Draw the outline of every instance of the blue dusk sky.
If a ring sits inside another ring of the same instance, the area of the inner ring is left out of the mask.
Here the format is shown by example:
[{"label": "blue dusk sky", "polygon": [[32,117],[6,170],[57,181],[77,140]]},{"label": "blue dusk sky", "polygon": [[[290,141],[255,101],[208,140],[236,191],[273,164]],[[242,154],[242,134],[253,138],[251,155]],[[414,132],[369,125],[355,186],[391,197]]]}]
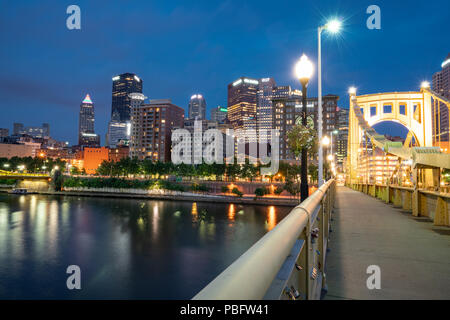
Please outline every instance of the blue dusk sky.
[{"label": "blue dusk sky", "polygon": [[[79,106],[88,92],[96,106],[96,130],[101,136],[103,144],[111,111],[112,76],[126,72],[136,73],[143,80],[144,92],[151,99],[170,98],[176,104],[186,109],[191,95],[197,93],[205,95],[208,110],[218,105],[227,106],[227,84],[241,76],[258,78],[274,77],[278,85],[300,87],[293,73],[293,66],[302,53],[306,53],[316,65],[317,59],[317,27],[331,17],[344,19],[344,31],[336,36],[322,34],[323,60],[323,93],[340,95],[339,107],[348,107],[347,88],[353,85],[357,87],[359,94],[380,92],[418,90],[421,81],[430,79],[450,51],[450,0],[371,1],[357,0],[236,1],[135,1],[0,1],[0,127],[12,129],[13,122],[21,122],[27,125],[39,125],[44,122],[50,123],[52,137],[76,144]],[[68,30],[66,26],[66,9],[71,3],[81,7],[81,30]],[[366,27],[367,7],[374,4],[381,8],[381,30],[370,30]],[[315,72],[309,87],[309,95],[317,96],[317,75]],[[400,130],[394,128],[391,133],[395,135]]]}]

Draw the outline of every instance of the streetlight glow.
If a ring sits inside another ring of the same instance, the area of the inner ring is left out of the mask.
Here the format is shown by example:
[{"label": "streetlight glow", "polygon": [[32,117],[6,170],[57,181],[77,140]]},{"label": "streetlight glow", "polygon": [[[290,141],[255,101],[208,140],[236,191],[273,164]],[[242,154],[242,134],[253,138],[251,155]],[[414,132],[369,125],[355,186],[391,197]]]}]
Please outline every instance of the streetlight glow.
[{"label": "streetlight glow", "polygon": [[353,86],[348,89],[348,93],[351,95],[356,95],[356,89],[357,91],[356,87]]},{"label": "streetlight glow", "polygon": [[295,67],[295,71],[297,78],[301,81],[307,81],[311,78],[313,71],[313,66],[311,62],[305,54],[303,54],[300,59],[297,63]]},{"label": "streetlight glow", "polygon": [[430,83],[427,81],[423,81],[421,84],[421,88],[430,88]]},{"label": "streetlight glow", "polygon": [[332,33],[338,33],[340,30],[342,25],[341,21],[335,19],[330,21],[326,24],[326,29]]},{"label": "streetlight glow", "polygon": [[322,145],[327,146],[330,144],[330,138],[328,136],[324,136],[322,140]]}]

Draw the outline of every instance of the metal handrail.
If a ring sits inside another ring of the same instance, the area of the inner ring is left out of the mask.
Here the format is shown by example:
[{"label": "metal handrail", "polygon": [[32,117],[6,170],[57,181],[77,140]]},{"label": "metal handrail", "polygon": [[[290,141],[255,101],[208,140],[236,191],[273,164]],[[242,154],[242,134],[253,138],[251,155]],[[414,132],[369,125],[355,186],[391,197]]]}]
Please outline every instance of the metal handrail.
[{"label": "metal handrail", "polygon": [[277,275],[286,259],[289,255],[295,243],[310,224],[313,216],[321,206],[322,201],[329,190],[330,186],[334,186],[335,180],[329,180],[304,201],[296,207],[273,229],[265,235],[241,256],[211,282],[194,297],[195,300],[227,300],[231,299],[244,300],[258,300],[263,298]]}]

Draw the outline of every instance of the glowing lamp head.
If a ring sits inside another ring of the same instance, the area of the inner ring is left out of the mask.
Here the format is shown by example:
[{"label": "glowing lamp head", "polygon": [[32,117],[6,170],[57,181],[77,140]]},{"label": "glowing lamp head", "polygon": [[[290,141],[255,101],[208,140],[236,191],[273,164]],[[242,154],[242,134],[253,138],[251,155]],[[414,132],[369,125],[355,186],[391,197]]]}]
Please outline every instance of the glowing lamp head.
[{"label": "glowing lamp head", "polygon": [[421,84],[421,88],[430,88],[430,83],[427,81],[423,81]]},{"label": "glowing lamp head", "polygon": [[295,72],[298,79],[302,82],[308,82],[312,75],[313,71],[313,66],[311,62],[305,54],[303,54],[300,59],[297,63],[295,67]]},{"label": "glowing lamp head", "polygon": [[322,145],[327,146],[330,144],[330,138],[328,136],[324,136],[322,139]]},{"label": "glowing lamp head", "polygon": [[341,21],[337,20],[330,20],[326,25],[326,29],[332,33],[338,33],[340,30],[342,25]]},{"label": "glowing lamp head", "polygon": [[353,87],[353,86],[349,88],[348,93],[351,95],[356,95],[356,87]]}]

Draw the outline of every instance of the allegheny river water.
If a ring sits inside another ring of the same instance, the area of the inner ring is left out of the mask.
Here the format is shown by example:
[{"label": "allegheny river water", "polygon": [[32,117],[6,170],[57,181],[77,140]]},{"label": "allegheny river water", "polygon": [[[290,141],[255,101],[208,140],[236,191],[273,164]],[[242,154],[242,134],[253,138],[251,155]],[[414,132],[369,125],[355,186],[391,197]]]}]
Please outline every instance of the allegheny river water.
[{"label": "allegheny river water", "polygon": [[[191,202],[34,195],[14,195],[0,194],[0,299],[190,299],[289,213],[291,207],[260,206]],[[69,276],[66,272],[69,265],[78,265],[81,270],[81,290],[68,290],[66,283]]]}]

